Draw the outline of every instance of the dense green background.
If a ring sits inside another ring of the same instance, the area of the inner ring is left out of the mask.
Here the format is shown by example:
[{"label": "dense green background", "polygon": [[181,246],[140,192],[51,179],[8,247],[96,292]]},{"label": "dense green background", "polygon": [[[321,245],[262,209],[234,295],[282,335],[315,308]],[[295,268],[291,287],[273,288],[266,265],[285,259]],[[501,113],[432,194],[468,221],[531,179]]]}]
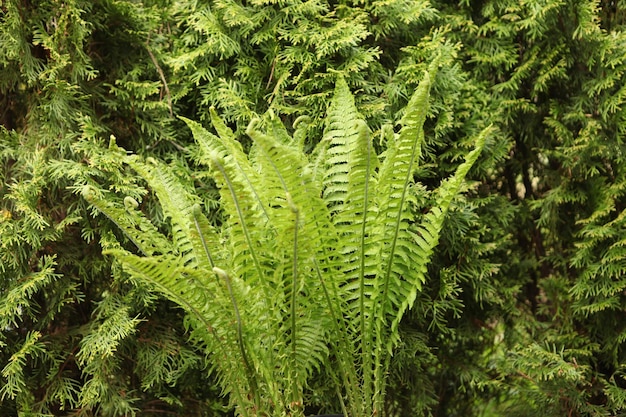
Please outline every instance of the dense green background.
[{"label": "dense green background", "polygon": [[[208,207],[215,207],[215,186],[195,168],[192,136],[177,115],[207,123],[212,105],[240,133],[252,117],[271,109],[288,125],[300,115],[312,116],[311,138],[319,132],[338,72],[345,76],[371,126],[380,127],[396,119],[431,61],[440,59],[427,126],[428,147],[419,178],[430,190],[453,171],[472,145],[466,139],[493,122],[496,138],[471,173],[469,192],[455,202],[423,292],[402,327],[403,341],[394,355],[389,410],[397,415],[470,416],[614,416],[626,414],[626,215],[626,31],[626,1],[540,0],[512,1],[349,1],[39,0],[0,0],[0,293],[0,415],[217,415],[230,412],[207,371],[207,360],[185,335],[182,312],[167,302],[125,280],[119,266],[101,255],[100,239],[118,231],[114,225],[91,210],[78,193],[85,184],[100,184],[130,196],[143,194],[143,183],[106,149],[111,134],[124,149],[161,158],[200,192]],[[333,411],[334,393],[325,391],[325,374],[311,382],[308,412]],[[158,222],[163,219],[157,204],[148,197],[142,209]]]}]

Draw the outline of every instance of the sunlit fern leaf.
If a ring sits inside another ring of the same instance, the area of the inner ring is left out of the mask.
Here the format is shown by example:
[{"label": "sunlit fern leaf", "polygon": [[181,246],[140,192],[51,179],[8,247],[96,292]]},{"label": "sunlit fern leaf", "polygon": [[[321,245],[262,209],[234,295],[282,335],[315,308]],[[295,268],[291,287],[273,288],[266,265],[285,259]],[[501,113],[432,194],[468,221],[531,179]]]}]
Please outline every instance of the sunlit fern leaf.
[{"label": "sunlit fern leaf", "polygon": [[[142,161],[136,157],[129,157],[127,163],[146,180],[151,188],[157,195],[165,216],[170,219],[172,230],[172,240],[177,250],[183,257],[185,264],[209,268],[208,260],[204,245],[199,235],[191,231],[197,227],[197,223],[191,221],[194,216],[203,223],[208,224],[208,221],[201,220],[202,212],[196,211],[194,215],[194,209],[199,203],[199,199],[188,190],[169,168],[161,162],[152,159],[147,162]],[[219,241],[212,229],[205,227],[205,234],[204,239],[214,242]],[[212,256],[220,257],[219,253]]]},{"label": "sunlit fern leaf", "polygon": [[426,264],[430,259],[433,251],[439,241],[439,236],[449,208],[455,196],[457,196],[467,174],[478,158],[491,131],[491,126],[481,132],[475,140],[475,147],[466,157],[464,162],[457,169],[454,175],[443,182],[437,190],[437,196],[435,205],[426,215],[416,233],[412,234],[416,240],[416,246],[411,245],[409,250],[411,254],[404,266],[406,270],[411,270],[412,274],[404,276],[410,285],[402,285],[402,280],[395,281],[397,289],[390,290],[402,295],[400,302],[396,307],[396,313],[392,325],[392,333],[394,332],[407,309],[411,308],[422,285],[425,280]]},{"label": "sunlit fern leaf", "polygon": [[[386,299],[391,282],[395,278],[393,271],[399,239],[402,239],[410,218],[410,209],[408,203],[411,196],[409,188],[413,181],[413,176],[417,168],[424,138],[423,125],[427,114],[430,85],[430,79],[427,72],[407,106],[404,116],[401,121],[402,128],[396,140],[388,144],[379,173],[378,186],[376,194],[379,211],[378,223],[382,228],[383,241],[389,246],[380,248],[381,268],[379,272],[380,280],[383,284],[382,299]],[[387,311],[380,311],[379,320],[385,320]]]},{"label": "sunlit fern leaf", "polygon": [[[232,141],[234,146],[238,145],[241,149],[241,144],[236,141],[236,138],[233,132],[224,122],[221,117],[220,118],[216,111],[214,106],[209,109],[211,122],[218,135],[224,141]],[[195,139],[195,133],[194,136]]]},{"label": "sunlit fern leaf", "polygon": [[375,209],[370,195],[375,187],[373,183],[374,173],[378,164],[378,159],[372,145],[369,129],[356,108],[354,100],[346,82],[340,77],[337,81],[335,91],[326,119],[323,143],[320,154],[326,156],[326,167],[323,178],[324,199],[330,211],[339,239],[337,259],[341,262],[339,266],[339,277],[344,286],[341,291],[346,293],[350,309],[349,315],[354,325],[359,327],[359,337],[355,338],[357,349],[363,353],[364,358],[369,356],[371,351],[370,341],[372,332],[366,329],[372,322],[366,318],[367,312],[373,310],[373,294],[369,291],[374,287],[368,280],[374,275],[377,265],[376,259],[369,257],[372,229],[367,225],[374,220]]},{"label": "sunlit fern leaf", "polygon": [[327,167],[326,167],[328,156],[328,150],[329,150],[332,137],[331,135],[324,135],[314,147],[309,156],[310,164],[309,164],[312,171],[313,180],[322,188],[325,180],[326,172]]},{"label": "sunlit fern leaf", "polygon": [[[330,217],[327,207],[321,197],[321,191],[313,180],[308,160],[305,154],[298,152],[292,145],[284,144],[273,136],[259,131],[251,124],[247,134],[253,139],[255,148],[258,148],[257,158],[264,174],[264,190],[271,190],[271,199],[270,206],[276,208],[281,207],[286,210],[274,210],[278,213],[287,213],[286,219],[292,219],[297,210],[299,233],[313,246],[321,244],[320,230],[324,228],[326,236],[333,234],[333,229],[330,223]],[[279,222],[274,223],[275,227],[279,227],[283,224],[293,224],[293,220],[289,220],[285,223]],[[270,124],[276,124],[277,120],[270,118]]]},{"label": "sunlit fern leaf", "polygon": [[412,99],[403,119],[403,128],[395,141],[390,142],[379,167],[378,158],[373,150],[368,130],[354,108],[354,103],[347,87],[339,81],[328,116],[326,137],[330,137],[328,167],[325,178],[325,196],[341,241],[338,256],[342,263],[341,276],[346,280],[341,292],[348,303],[349,327],[355,330],[355,348],[360,354],[359,362],[361,370],[363,400],[366,414],[371,414],[379,407],[383,390],[380,373],[384,366],[382,350],[386,332],[382,330],[390,314],[399,302],[396,292],[390,290],[391,282],[402,274],[397,262],[411,242],[405,236],[411,219],[409,190],[418,161],[423,134],[422,128],[427,108],[429,83],[427,74]]},{"label": "sunlit fern leaf", "polygon": [[[229,131],[224,131],[224,127],[218,127],[224,137],[216,138],[198,125],[189,122],[196,139],[203,148],[205,162],[211,167],[222,197],[222,206],[227,214],[222,230],[222,237],[227,243],[226,248],[230,254],[230,262],[233,282],[239,276],[251,290],[246,297],[260,301],[256,303],[244,303],[249,309],[235,307],[234,302],[230,308],[237,308],[242,320],[255,322],[255,328],[262,332],[266,332],[273,327],[277,317],[275,313],[265,314],[269,311],[277,312],[279,303],[274,293],[275,281],[276,260],[268,243],[275,241],[275,232],[268,224],[270,207],[267,187],[262,186],[260,177],[252,167],[247,157],[229,135]],[[272,370],[264,370],[263,361],[259,360],[254,363],[255,370],[268,382]],[[259,354],[267,351],[268,347],[259,346],[249,349]],[[256,344],[258,337],[248,337],[244,339]],[[273,363],[272,353],[266,362]],[[215,115],[214,121],[220,122]],[[219,268],[225,266],[218,263]]]},{"label": "sunlit fern leaf", "polygon": [[371,146],[368,130],[363,118],[356,108],[353,97],[346,82],[340,77],[337,81],[334,95],[325,120],[325,129],[322,141],[327,147],[326,170],[324,174],[324,198],[333,215],[333,223],[338,224],[350,223],[356,220],[343,213],[343,208],[351,208],[350,199],[357,199],[354,205],[363,207],[357,203],[365,199],[364,191],[372,176],[377,164],[377,157]]},{"label": "sunlit fern leaf", "polygon": [[121,208],[106,199],[99,197],[93,188],[86,186],[82,192],[84,198],[114,222],[135,245],[142,253],[148,256],[156,254],[175,252],[175,248],[140,211],[132,207],[136,202],[127,204],[126,208]]},{"label": "sunlit fern leaf", "polygon": [[214,300],[205,282],[197,280],[197,270],[186,268],[181,259],[171,255],[161,255],[149,257],[137,256],[125,251],[117,250],[111,250],[106,252],[121,261],[126,270],[132,275],[150,283],[155,289],[174,301],[195,317],[200,322],[204,323],[204,328],[209,332],[213,327],[207,320],[207,314],[210,300]]},{"label": "sunlit fern leaf", "polygon": [[239,168],[241,174],[264,214],[267,217],[265,206],[256,190],[259,189],[259,175],[250,162],[248,156],[244,152],[240,142],[236,140],[233,133],[224,123],[212,107],[211,112],[211,118],[213,125],[219,136],[214,135],[205,129],[197,122],[181,117],[191,130],[197,143],[199,145],[202,157],[200,162],[210,166],[210,161],[215,153],[228,157],[229,161]]},{"label": "sunlit fern leaf", "polygon": [[[327,208],[320,196],[321,190],[315,188],[305,155],[297,150],[290,141],[286,139],[288,133],[279,127],[270,128],[274,135],[269,135],[257,129],[258,124],[254,121],[246,131],[253,140],[256,159],[263,173],[264,193],[271,197],[270,210],[271,223],[276,230],[276,240],[274,256],[278,256],[283,261],[276,265],[275,283],[284,289],[282,304],[289,307],[282,312],[286,328],[284,333],[290,335],[289,343],[285,345],[286,351],[278,353],[291,358],[289,369],[291,375],[289,379],[300,380],[299,384],[304,383],[307,375],[326,349],[324,337],[320,337],[317,344],[311,344],[309,335],[315,327],[323,335],[326,327],[322,321],[326,319],[325,314],[311,314],[320,303],[316,281],[311,279],[310,273],[314,268],[314,262],[328,240],[322,236],[321,230],[325,230],[327,234],[333,233]],[[267,123],[271,126],[278,123],[271,115]],[[302,314],[306,311],[310,320],[302,320]],[[310,325],[307,329],[302,329],[300,322]],[[310,302],[310,297],[319,298],[314,302]],[[303,306],[308,306],[308,310],[302,310]]]},{"label": "sunlit fern leaf", "polygon": [[305,156],[304,152],[302,152],[299,146],[294,146],[295,137],[290,134],[285,126],[278,116],[277,117],[271,109],[268,113],[269,117],[266,117],[267,125],[266,130],[269,135],[274,138],[279,142],[290,147],[297,155]]},{"label": "sunlit fern leaf", "polygon": [[227,214],[222,232],[233,263],[232,268],[234,275],[241,277],[252,285],[257,285],[262,288],[267,300],[272,300],[271,293],[271,279],[275,268],[270,249],[263,243],[270,242],[274,239],[274,232],[267,225],[266,213],[259,205],[256,190],[252,188],[236,164],[229,157],[214,153],[211,157],[210,164],[220,191],[222,207]]},{"label": "sunlit fern leaf", "polygon": [[238,362],[243,360],[238,354],[237,330],[231,315],[227,313],[233,311],[223,298],[215,297],[215,293],[207,285],[205,275],[211,272],[186,267],[180,258],[168,255],[145,257],[136,256],[124,251],[109,251],[108,253],[116,257],[133,277],[151,285],[159,292],[183,308],[189,315],[196,334],[202,334],[202,340],[206,343],[207,347],[221,362],[217,368],[223,373],[228,373],[228,388],[232,395],[239,397],[244,403],[249,387],[255,384],[248,375],[239,371]]},{"label": "sunlit fern leaf", "polygon": [[293,137],[293,143],[296,148],[301,152],[305,153],[305,143],[308,137],[311,118],[308,116],[300,116],[294,121],[292,126],[294,130]]}]

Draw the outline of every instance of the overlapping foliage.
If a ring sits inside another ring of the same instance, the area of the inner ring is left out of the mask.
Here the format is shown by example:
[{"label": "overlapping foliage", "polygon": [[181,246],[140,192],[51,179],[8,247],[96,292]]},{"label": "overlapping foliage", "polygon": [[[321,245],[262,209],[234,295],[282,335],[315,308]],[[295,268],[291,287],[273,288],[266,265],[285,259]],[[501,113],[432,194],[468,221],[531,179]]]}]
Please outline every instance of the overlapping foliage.
[{"label": "overlapping foliage", "polygon": [[[164,161],[188,189],[194,187],[210,221],[220,223],[215,184],[195,166],[192,138],[178,115],[207,123],[214,105],[239,136],[251,120],[270,109],[289,126],[299,115],[312,115],[305,150],[315,147],[338,72],[356,94],[358,107],[377,137],[388,138],[410,96],[436,56],[442,65],[432,80],[432,98],[426,128],[418,206],[435,205],[434,188],[457,167],[471,145],[467,140],[492,122],[499,133],[469,174],[474,183],[466,197],[454,199],[423,288],[399,325],[400,338],[391,361],[387,411],[396,415],[616,415],[624,410],[622,178],[624,125],[624,1],[577,0],[451,2],[393,1],[337,2],[316,1],[248,2],[220,1],[4,0],[0,2],[0,178],[0,250],[2,413],[104,415],[220,412],[222,404],[203,372],[207,358],[187,340],[179,311],[137,283],[128,282],[120,269],[101,255],[102,246],[112,243],[119,229],[104,217],[90,218],[88,206],[78,194],[85,185],[142,201],[141,209],[160,231],[173,235],[152,195],[147,194],[141,179],[106,145],[112,133],[123,148]],[[320,371],[310,381],[310,410],[339,409],[327,387],[330,376]],[[385,148],[385,139],[372,141],[377,153]]]},{"label": "overlapping foliage", "polygon": [[[229,130],[213,112],[218,137],[187,119],[200,148],[199,162],[208,166],[220,189],[223,223],[217,229],[208,222],[195,196],[159,161],[141,162],[135,155],[126,157],[111,143],[113,150],[142,176],[158,198],[165,216],[172,220],[171,242],[137,210],[139,203],[128,195],[124,199],[125,208],[115,206],[107,196],[88,186],[82,191],[86,199],[116,223],[144,256],[138,256],[122,249],[110,250],[133,278],[149,284],[185,310],[195,338],[207,347],[224,391],[229,394],[238,415],[302,415],[304,408],[304,390],[313,372],[323,366],[336,373],[337,389],[344,413],[351,415],[374,415],[383,411],[390,355],[398,341],[398,324],[422,287],[428,264],[451,203],[485,143],[486,130],[479,138],[477,145],[454,175],[438,189],[436,203],[418,226],[413,222],[416,199],[413,177],[417,169],[424,140],[423,126],[428,105],[430,83],[428,73],[406,108],[399,133],[389,138],[381,160],[374,150],[371,135],[343,78],[339,78],[326,120],[326,133],[310,156],[304,153],[303,121],[292,137],[271,112],[262,131],[259,118],[252,121],[246,132],[254,142],[248,156]],[[329,359],[329,348],[336,365]]]}]

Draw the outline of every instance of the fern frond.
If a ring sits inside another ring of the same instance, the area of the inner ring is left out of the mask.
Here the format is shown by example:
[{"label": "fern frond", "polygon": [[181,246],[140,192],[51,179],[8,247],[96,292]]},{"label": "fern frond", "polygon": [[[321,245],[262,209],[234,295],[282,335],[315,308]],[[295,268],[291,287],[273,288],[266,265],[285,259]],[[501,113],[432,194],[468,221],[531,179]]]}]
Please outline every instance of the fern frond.
[{"label": "fern frond", "polygon": [[[311,306],[319,306],[320,302],[314,281],[309,278],[319,254],[329,251],[328,243],[333,232],[328,211],[321,197],[321,190],[315,187],[306,157],[294,147],[292,141],[278,120],[270,116],[268,122],[272,136],[257,129],[258,122],[253,121],[246,132],[253,139],[255,159],[263,173],[264,194],[270,199],[270,215],[276,238],[273,256],[283,260],[276,265],[274,283],[284,289],[282,304],[290,307],[283,310],[284,333],[290,335],[289,345],[284,353],[290,358],[288,381],[297,382],[292,389],[292,402],[301,401],[302,395],[301,389],[313,367],[318,366],[326,351],[326,343],[311,344],[310,334],[325,335],[328,328],[322,321],[326,314],[310,315]],[[308,323],[309,327],[303,331],[299,323]],[[309,320],[303,320],[304,311]],[[324,262],[324,257],[319,257],[320,261]],[[308,306],[308,310],[304,310],[303,306]],[[319,341],[326,339],[320,336]],[[321,232],[326,231],[325,237]]]},{"label": "fern frond", "polygon": [[[352,223],[355,219],[349,214],[344,214],[344,209],[353,206],[350,202],[356,199],[354,206],[359,206],[358,202],[363,199],[363,192],[378,164],[377,156],[372,150],[368,130],[363,118],[358,112],[352,95],[345,80],[340,77],[337,81],[334,95],[325,121],[326,125],[322,142],[327,143],[328,148],[326,152],[327,157],[326,168],[324,175],[324,198],[333,215],[333,223],[338,224]],[[366,176],[368,168],[370,174]]]},{"label": "fern frond", "polygon": [[200,148],[202,155],[201,163],[211,166],[211,160],[215,153],[219,154],[228,159],[228,161],[237,167],[247,187],[257,201],[259,207],[267,218],[267,214],[265,206],[258,194],[259,184],[258,172],[252,166],[240,143],[235,138],[233,133],[223,121],[216,113],[214,108],[211,108],[210,112],[213,125],[219,136],[215,136],[205,129],[199,123],[183,117],[180,117],[188,126]]},{"label": "fern frond", "polygon": [[[407,219],[409,194],[408,190],[418,164],[424,137],[423,126],[427,111],[430,86],[430,79],[427,72],[423,80],[412,97],[407,107],[406,112],[401,121],[402,128],[396,140],[388,144],[379,173],[378,180],[379,187],[376,191],[377,202],[380,210],[379,216],[385,228],[385,238],[391,245],[391,250],[386,257],[385,267],[386,271],[391,271],[397,237],[398,233]],[[389,273],[383,272],[384,276],[389,277]]]},{"label": "fern frond", "polygon": [[216,355],[219,371],[227,376],[229,392],[237,397],[241,404],[250,403],[246,396],[249,389],[258,385],[249,371],[246,375],[241,375],[238,371],[239,366],[237,362],[244,360],[242,356],[236,354],[238,347],[238,329],[232,325],[232,321],[228,312],[233,311],[223,298],[215,296],[215,285],[211,286],[207,285],[206,275],[213,272],[186,267],[181,258],[168,255],[145,257],[136,256],[124,251],[112,250],[106,252],[115,256],[135,279],[148,283],[167,298],[180,306],[190,315],[188,319],[193,323],[194,335],[202,334],[201,338],[207,345],[208,351]]},{"label": "fern frond", "polygon": [[[129,157],[127,163],[146,180],[159,199],[164,215],[170,219],[172,228],[172,239],[176,249],[183,257],[185,264],[208,269],[212,268],[211,259],[220,259],[224,256],[218,249],[219,237],[199,208],[198,198],[193,196],[192,192],[182,185],[182,181],[169,169],[162,163],[150,158],[146,164],[135,157]],[[202,228],[202,235],[196,232],[200,224]],[[211,248],[206,244],[211,241]],[[212,255],[209,251],[213,251]]]},{"label": "fern frond", "polygon": [[410,234],[415,238],[416,246],[411,245],[406,253],[410,256],[404,259],[407,263],[403,264],[403,269],[413,272],[404,276],[406,281],[395,281],[398,283],[397,290],[391,290],[401,295],[395,317],[392,323],[392,334],[396,330],[399,323],[407,309],[411,308],[425,279],[426,265],[430,259],[433,251],[439,241],[439,236],[448,210],[454,198],[458,194],[467,174],[478,158],[491,131],[491,125],[479,133],[475,141],[475,148],[466,156],[465,160],[457,169],[454,175],[442,183],[438,189],[435,206],[429,211],[415,233]]},{"label": "fern frond", "polygon": [[[288,222],[281,222],[274,218],[273,224],[279,229],[277,234],[279,238],[283,235],[279,228],[284,224],[293,224],[293,214],[298,213],[299,219],[295,224],[299,229],[301,236],[313,247],[321,245],[322,241],[333,235],[333,229],[327,207],[321,196],[321,190],[314,181],[308,160],[305,154],[297,151],[291,142],[285,143],[285,138],[276,138],[277,135],[269,135],[257,130],[253,121],[249,127],[247,133],[253,139],[256,156],[255,160],[265,174],[263,180],[263,189],[271,200],[268,204],[275,209],[281,206],[284,210],[272,210],[273,216],[282,213],[287,213]],[[277,118],[270,117],[269,124],[273,133],[281,130],[277,125],[282,125]],[[325,238],[323,239],[319,229],[324,229]],[[286,130],[280,135],[287,135]],[[291,225],[286,229],[291,231]]]},{"label": "fern frond", "polygon": [[206,331],[211,332],[213,328],[207,317],[209,304],[216,301],[203,279],[196,281],[199,274],[197,270],[186,267],[180,258],[169,254],[150,257],[137,256],[122,250],[110,250],[105,253],[115,256],[132,276],[148,283],[165,296],[183,307],[186,311],[193,315],[198,322],[203,324]]},{"label": "fern frond", "polygon": [[120,208],[109,201],[99,196],[94,188],[87,186],[82,189],[82,194],[85,199],[114,222],[135,245],[142,253],[148,256],[156,254],[169,253],[175,250],[171,244],[158,230],[139,210],[135,210],[132,206],[127,204],[125,209]]},{"label": "fern frond", "polygon": [[[209,222],[207,218],[202,212],[201,206],[195,203],[190,212],[189,219],[191,226],[189,229],[190,239],[194,247],[194,251],[198,258],[198,266],[206,269],[215,267],[217,262],[221,261],[227,263],[228,259],[223,259],[215,256],[216,249],[222,246],[217,233]],[[200,254],[204,253],[204,259]]]},{"label": "fern frond", "polygon": [[[345,80],[340,77],[337,81],[334,95],[326,119],[326,125],[320,155],[326,156],[326,168],[323,179],[324,199],[332,215],[332,220],[341,243],[338,249],[342,262],[339,266],[341,281],[346,283],[342,291],[348,293],[347,301],[352,305],[351,318],[358,321],[360,330],[356,343],[360,345],[359,349],[363,354],[363,361],[367,362],[371,354],[371,331],[366,330],[368,311],[372,310],[371,302],[374,298],[370,291],[372,284],[366,280],[375,274],[376,261],[368,256],[371,230],[367,225],[373,221],[375,210],[370,197],[370,190],[374,189],[374,173],[378,165],[378,158],[373,149],[369,130],[358,110]],[[369,396],[370,381],[366,381],[364,385],[366,390],[365,396]]]},{"label": "fern frond", "polygon": [[[232,137],[232,133],[214,113],[212,119],[221,137],[213,135],[197,123],[187,119],[183,119],[189,126],[203,154],[203,162],[211,167],[219,187],[223,205],[230,216],[227,217],[224,231],[232,247],[229,251],[231,258],[238,267],[234,272],[237,276],[246,277],[249,270],[253,268],[256,272],[253,276],[267,278],[271,275],[272,266],[261,259],[270,259],[261,253],[261,242],[267,238],[267,230],[265,226],[270,218],[267,209],[269,204],[266,198],[258,192],[262,189],[258,173],[252,166],[247,156],[243,152],[240,144]],[[265,287],[269,283],[261,279],[260,286]]]},{"label": "fern frond", "polygon": [[276,266],[276,262],[271,253],[271,248],[264,243],[273,241],[275,237],[274,231],[266,227],[267,223],[263,213],[259,208],[257,202],[245,179],[235,165],[229,163],[229,159],[214,154],[211,163],[222,199],[222,205],[230,215],[226,219],[223,231],[224,235],[228,240],[229,249],[233,263],[233,274],[240,277],[250,285],[255,285],[262,289],[264,299],[270,303],[274,302],[272,295],[272,279]]}]

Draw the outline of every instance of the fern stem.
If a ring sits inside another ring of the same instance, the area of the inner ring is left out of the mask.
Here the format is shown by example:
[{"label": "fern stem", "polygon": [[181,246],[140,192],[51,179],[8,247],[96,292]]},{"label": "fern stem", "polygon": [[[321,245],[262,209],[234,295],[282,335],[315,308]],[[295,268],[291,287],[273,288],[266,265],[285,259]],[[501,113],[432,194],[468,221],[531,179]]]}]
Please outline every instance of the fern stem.
[{"label": "fern stem", "polygon": [[[297,301],[298,275],[298,238],[299,214],[299,209],[293,202],[289,193],[286,193],[287,201],[291,210],[295,217],[294,222],[294,233],[292,275],[291,310],[291,348],[292,362],[291,366],[295,369],[297,365],[297,323],[296,319],[297,307],[296,303]],[[299,394],[297,379],[293,377],[292,384],[292,395],[294,395],[291,402],[300,402]]]},{"label": "fern stem", "polygon": [[[367,157],[364,187],[363,211],[361,228],[360,245],[359,249],[360,253],[359,277],[360,283],[360,317],[361,339],[361,350],[363,369],[364,399],[369,399],[371,395],[371,376],[372,368],[371,345],[372,332],[366,333],[365,306],[365,264],[366,250],[365,246],[367,221],[369,198],[369,185],[371,172],[371,141],[366,137],[367,147]],[[367,126],[361,125],[359,134],[367,134]]]},{"label": "fern stem", "polygon": [[[253,244],[249,229],[248,229],[244,215],[232,182],[229,177],[223,165],[217,157],[213,157],[212,161],[221,173],[232,197],[235,206],[242,230],[244,233],[245,238],[259,278],[260,278],[260,282],[265,282],[263,270],[262,268]],[[272,299],[265,285],[263,285],[263,291],[267,301]]]},{"label": "fern stem", "polygon": [[342,397],[341,392],[338,385],[336,385],[336,391],[340,404],[341,409],[344,416],[348,416],[349,415],[344,401]]},{"label": "fern stem", "polygon": [[[347,329],[344,316],[338,315],[335,311],[335,307],[317,260],[314,258],[314,267],[328,306],[332,323],[337,336],[337,342],[336,353],[338,361],[339,371],[343,381],[343,385],[349,398],[349,404],[353,407],[361,402],[356,393],[359,386],[356,381],[358,379],[354,365],[352,354],[352,349],[349,342]],[[348,413],[337,382],[335,381],[338,395],[344,415],[347,417]],[[338,299],[336,291],[334,291],[334,300]],[[341,310],[340,304],[337,309]]]},{"label": "fern stem", "polygon": [[192,215],[194,222],[194,227],[195,227],[201,242],[203,249],[208,260],[210,264],[211,268],[215,267],[214,261],[211,254],[206,241],[204,234],[201,229],[201,227],[197,218],[200,211],[200,206],[196,204],[192,209]]},{"label": "fern stem", "polygon": [[220,277],[223,278],[226,284],[233,308],[235,316],[237,328],[237,340],[243,360],[251,390],[257,406],[261,406],[261,401],[258,390],[258,385],[249,359],[246,350],[243,337],[243,327],[240,313],[229,276],[227,272],[217,267],[213,267],[213,271]]}]

